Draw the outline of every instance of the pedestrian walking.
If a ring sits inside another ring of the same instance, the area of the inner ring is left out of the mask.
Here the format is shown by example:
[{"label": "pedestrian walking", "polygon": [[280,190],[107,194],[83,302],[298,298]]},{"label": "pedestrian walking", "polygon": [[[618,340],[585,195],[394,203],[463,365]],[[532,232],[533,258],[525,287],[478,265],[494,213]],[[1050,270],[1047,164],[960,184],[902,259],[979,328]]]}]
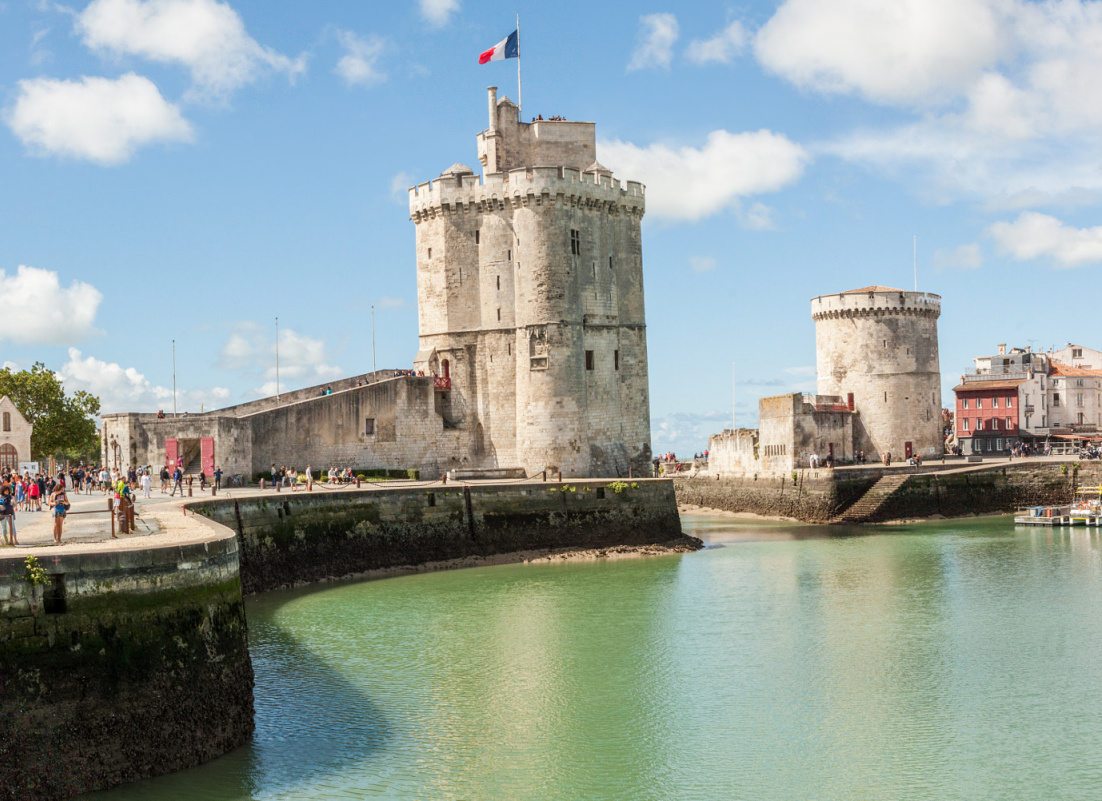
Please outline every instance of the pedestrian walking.
[{"label": "pedestrian walking", "polygon": [[141,477],[141,485],[144,498],[149,499],[151,496],[151,488],[152,482],[151,477],[148,472],[144,472]]},{"label": "pedestrian walking", "polygon": [[53,511],[54,523],[53,529],[54,543],[56,546],[62,544],[62,531],[65,518],[70,506],[67,496],[63,487],[59,487],[52,495],[50,501],[50,505]]},{"label": "pedestrian walking", "polygon": [[13,505],[11,486],[5,483],[0,490],[0,529],[3,533],[4,543],[13,546],[17,546],[15,522],[15,509]]}]

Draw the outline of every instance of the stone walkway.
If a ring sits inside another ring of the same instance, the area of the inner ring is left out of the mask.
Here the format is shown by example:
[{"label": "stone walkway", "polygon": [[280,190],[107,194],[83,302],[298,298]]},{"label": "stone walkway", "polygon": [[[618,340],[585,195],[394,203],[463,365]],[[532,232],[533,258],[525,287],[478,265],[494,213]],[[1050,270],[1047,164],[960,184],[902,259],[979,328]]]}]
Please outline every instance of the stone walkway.
[{"label": "stone walkway", "polygon": [[[207,540],[216,537],[215,531],[203,518],[183,512],[183,503],[211,498],[210,490],[200,491],[197,485],[193,487],[193,497],[172,496],[159,492],[159,482],[154,484],[150,499],[144,499],[138,492],[134,533],[111,539],[111,519],[107,512],[108,498],[98,489],[89,494],[69,493],[71,508],[64,524],[62,546],[53,546],[53,518],[49,511],[35,512],[18,512],[16,516],[18,547],[14,548],[0,544],[0,558],[33,554],[40,557],[54,553],[92,552],[106,550],[131,550]],[[217,499],[277,495],[273,488],[253,487],[219,490]],[[441,481],[393,481],[363,484],[362,489],[425,487],[443,486]],[[543,483],[541,477],[523,480],[448,482],[447,487],[474,486],[480,484]],[[354,484],[328,489],[323,484],[314,484],[313,493],[339,493],[357,490]],[[566,483],[574,484],[592,482],[607,483],[612,479],[564,479]],[[306,493],[303,488],[293,492],[284,487],[279,495],[295,496]]]}]

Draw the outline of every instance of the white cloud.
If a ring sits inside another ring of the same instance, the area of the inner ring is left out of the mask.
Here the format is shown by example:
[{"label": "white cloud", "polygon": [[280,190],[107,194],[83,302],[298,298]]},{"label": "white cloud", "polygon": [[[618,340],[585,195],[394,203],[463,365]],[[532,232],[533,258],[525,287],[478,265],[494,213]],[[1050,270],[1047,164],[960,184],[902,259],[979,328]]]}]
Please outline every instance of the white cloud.
[{"label": "white cloud", "polygon": [[[312,382],[323,382],[345,375],[341,367],[331,364],[324,340],[301,335],[288,328],[281,327],[279,333],[279,374],[282,387],[284,379],[308,385]],[[271,331],[255,323],[245,322],[238,324],[227,340],[220,355],[218,366],[223,369],[232,370],[273,380],[276,376],[276,356],[275,341]]]},{"label": "white cloud", "polygon": [[[123,367],[117,363],[109,363],[91,356],[85,356],[77,348],[68,348],[69,359],[57,373],[68,391],[85,390],[99,397],[103,413],[131,411],[136,412],[148,412],[162,409],[171,412],[173,395],[171,388],[153,384],[145,376],[133,367]],[[176,389],[176,404],[178,412],[208,410],[222,406],[231,396],[230,390],[222,386],[209,389]]]},{"label": "white cloud", "polygon": [[738,204],[739,198],[781,189],[799,178],[810,157],[804,149],[783,135],[764,130],[734,134],[721,130],[711,132],[703,148],[682,147],[674,148],[660,143],[644,147],[620,141],[601,142],[601,160],[608,165],[622,178],[641,181],[646,184],[648,213],[665,218],[683,220],[697,220]]},{"label": "white cloud", "polygon": [[697,256],[688,258],[690,265],[693,271],[698,273],[716,270],[716,261],[714,257],[707,256],[703,257]]},{"label": "white cloud", "polygon": [[222,97],[238,87],[252,82],[268,71],[284,72],[292,78],[305,70],[305,56],[292,59],[261,45],[249,36],[240,17],[228,4],[212,0],[94,0],[77,16],[76,28],[89,48],[119,55],[131,55],[162,63],[179,64],[190,70],[197,94],[201,96]]},{"label": "white cloud", "polygon": [[738,209],[737,211],[740,222],[743,227],[752,230],[776,230],[776,224],[773,217],[775,210],[771,207],[759,202],[755,202],[747,209]]},{"label": "white cloud", "polygon": [[934,265],[936,270],[943,270],[947,268],[967,270],[978,269],[983,263],[983,256],[982,251],[978,243],[963,244],[951,251],[939,249],[934,252]]},{"label": "white cloud", "polygon": [[404,201],[408,201],[408,190],[415,183],[415,178],[410,174],[406,172],[397,172],[390,181],[390,191],[392,195],[399,198]]},{"label": "white cloud", "polygon": [[441,27],[448,23],[453,13],[459,10],[459,0],[419,0],[419,5],[422,16],[434,26]]},{"label": "white cloud", "polygon": [[693,40],[686,52],[687,57],[696,64],[721,63],[725,64],[729,63],[744,50],[747,42],[747,33],[740,21],[734,21],[712,38],[705,40]]},{"label": "white cloud", "polygon": [[679,27],[675,15],[670,13],[658,13],[641,16],[638,43],[627,69],[631,71],[651,67],[669,68],[673,54],[673,46],[679,35]]},{"label": "white cloud", "polygon": [[1102,34],[1102,3],[1068,0],[1038,3],[1021,0],[903,0],[894,4],[873,0],[788,0],[758,34],[756,51],[763,64],[799,85],[819,91],[857,93],[882,104],[910,106],[916,114],[913,121],[895,127],[854,132],[824,146],[821,150],[889,171],[918,168],[906,178],[938,202],[976,195],[998,208],[1096,203],[1102,193],[1102,173],[1096,156],[1102,143]]},{"label": "white cloud", "polygon": [[19,81],[19,95],[14,105],[4,113],[5,122],[23,143],[34,152],[87,160],[104,165],[118,164],[129,159],[138,147],[157,142],[187,142],[193,139],[191,126],[182,116],[178,107],[166,101],[152,82],[133,73],[128,73],[115,80],[96,77],[84,77],[79,81],[58,80],[42,78]]},{"label": "white cloud", "polygon": [[392,297],[381,297],[377,305],[382,309],[397,309],[406,308],[407,306],[405,299]]},{"label": "white cloud", "polygon": [[96,314],[103,296],[95,287],[80,281],[73,281],[68,288],[61,288],[57,272],[20,265],[14,275],[9,275],[0,269],[0,297],[3,303],[3,311],[0,315],[0,340],[32,344],[64,345],[84,339],[97,332],[94,326]]},{"label": "white cloud", "polygon": [[1048,255],[1061,267],[1075,267],[1102,261],[1102,226],[1079,229],[1067,225],[1055,217],[1035,212],[1024,212],[1013,222],[998,222],[988,227],[986,233],[994,239],[1001,252],[1008,254],[1018,260],[1029,260]]},{"label": "white cloud", "polygon": [[350,85],[372,85],[386,80],[386,74],[378,68],[377,63],[385,48],[385,41],[378,36],[362,37],[350,31],[338,30],[337,37],[345,52],[338,62],[334,71]]},{"label": "white cloud", "polygon": [[954,92],[963,84],[975,78],[1004,52],[1006,17],[998,8],[1006,3],[996,0],[785,0],[770,20],[759,30],[754,43],[757,58],[766,68],[802,87],[828,92],[859,93],[876,101],[909,102]]},{"label": "white cloud", "polygon": [[17,363],[9,361],[5,361],[0,365],[0,369],[9,370],[15,372],[19,371],[20,367]]}]

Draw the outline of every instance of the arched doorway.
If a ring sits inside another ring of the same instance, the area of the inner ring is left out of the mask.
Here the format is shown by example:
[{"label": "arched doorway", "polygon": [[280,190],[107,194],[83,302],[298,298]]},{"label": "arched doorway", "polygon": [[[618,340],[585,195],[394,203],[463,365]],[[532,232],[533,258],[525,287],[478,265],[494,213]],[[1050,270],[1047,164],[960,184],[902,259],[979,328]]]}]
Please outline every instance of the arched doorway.
[{"label": "arched doorway", "polygon": [[18,454],[16,448],[10,444],[0,445],[0,469],[16,470],[18,467]]},{"label": "arched doorway", "polygon": [[448,359],[444,359],[442,362],[443,377],[446,379],[450,379],[450,363]]}]

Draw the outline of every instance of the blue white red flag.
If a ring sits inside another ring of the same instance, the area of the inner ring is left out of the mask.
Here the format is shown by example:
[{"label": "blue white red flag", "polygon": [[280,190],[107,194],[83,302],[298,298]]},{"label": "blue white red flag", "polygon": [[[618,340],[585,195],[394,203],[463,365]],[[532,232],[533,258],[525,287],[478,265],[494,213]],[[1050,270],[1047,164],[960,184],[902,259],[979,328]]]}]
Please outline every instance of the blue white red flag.
[{"label": "blue white red flag", "polygon": [[503,40],[491,48],[481,53],[479,57],[479,63],[484,64],[490,61],[519,57],[519,38],[518,31],[514,31]]}]

